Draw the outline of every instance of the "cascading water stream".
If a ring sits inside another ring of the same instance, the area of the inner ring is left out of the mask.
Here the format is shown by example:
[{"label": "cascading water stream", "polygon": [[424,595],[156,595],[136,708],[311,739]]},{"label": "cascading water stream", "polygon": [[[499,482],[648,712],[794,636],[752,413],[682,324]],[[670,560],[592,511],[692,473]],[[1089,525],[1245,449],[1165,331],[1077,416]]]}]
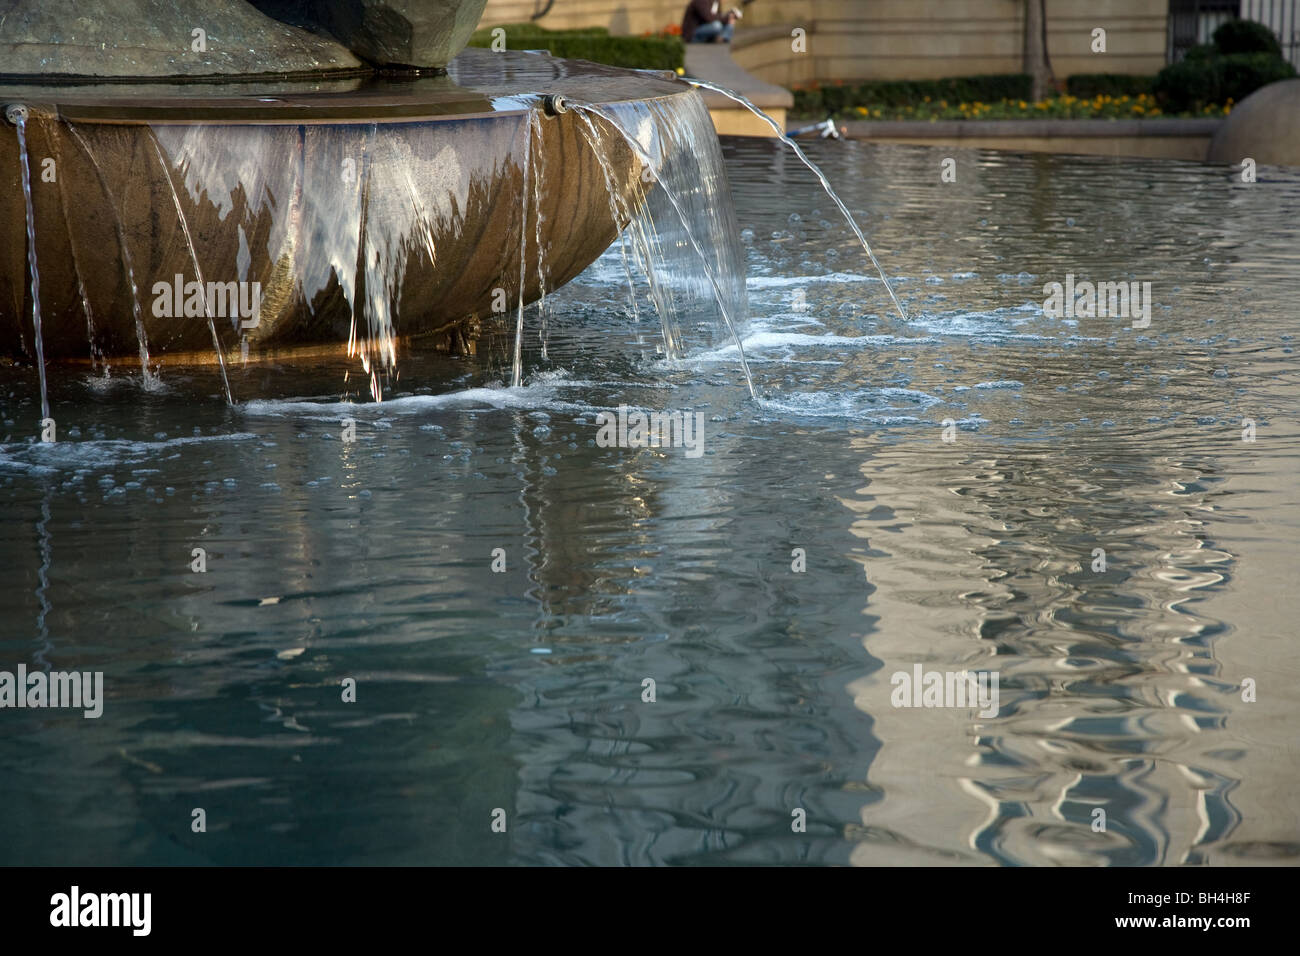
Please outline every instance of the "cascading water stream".
[{"label": "cascading water stream", "polygon": [[[95,333],[94,314],[90,303],[80,262],[77,252],[77,241],[68,204],[68,191],[65,187],[66,180],[58,180],[58,190],[65,232],[68,238],[73,267],[77,282],[77,289],[86,322],[87,336],[92,368],[97,368],[103,357],[96,344]],[[62,161],[57,136],[50,142],[57,169],[62,167]],[[104,369],[107,375],[107,364]]]},{"label": "cascading water stream", "polygon": [[[541,358],[547,360],[548,337],[545,307],[546,297],[546,278],[543,234],[542,183],[545,172],[544,151],[539,148],[534,155],[534,168],[532,173],[533,187],[533,203],[535,222],[535,238],[537,250],[537,273],[539,285],[539,298],[537,303],[539,324],[539,340],[541,344]],[[542,143],[541,114],[535,110],[529,114],[529,129],[540,147]]]},{"label": "cascading water stream", "polygon": [[531,172],[532,139],[533,127],[531,120],[522,123],[524,141],[522,171],[523,181],[521,194],[520,243],[519,280],[516,331],[512,366],[511,387],[518,388],[522,385],[522,346],[524,326],[524,290],[527,262],[526,258],[527,236],[527,228]]},{"label": "cascading water stream", "polygon": [[[676,213],[687,239],[697,255],[713,291],[719,313],[736,348],[741,366],[751,397],[756,399],[757,395],[745,355],[737,324],[741,317],[730,315],[732,310],[727,307],[728,298],[719,283],[718,277],[703,249],[677,196],[661,181],[662,192]],[[658,175],[657,163],[637,138],[624,128],[618,116],[603,108],[592,104],[572,103],[588,125],[593,141],[599,138],[590,116],[599,116],[621,134],[640,162]],[[648,262],[647,273],[653,272]]]},{"label": "cascading water stream", "polygon": [[37,259],[36,239],[30,167],[26,136],[27,108],[23,106],[12,106],[6,109],[6,118],[16,127],[21,167],[21,175],[26,214],[27,254],[31,288],[36,356],[39,378],[42,420],[49,418],[40,299],[39,274]]},{"label": "cascading water stream", "polygon": [[[179,199],[167,160],[156,137],[151,134],[150,139],[162,170],[167,178],[174,206],[190,258],[194,269],[195,277],[201,289],[207,289],[200,267],[188,224]],[[213,347],[219,364],[225,396],[228,406],[234,404],[229,382],[222,346],[217,332],[209,301],[205,291],[203,298],[203,306],[213,343]]]},{"label": "cascading water stream", "polygon": [[636,303],[637,291],[628,254],[628,245],[631,244],[650,288],[650,294],[660,318],[666,356],[671,359],[680,358],[676,333],[673,327],[671,306],[655,274],[654,265],[653,242],[636,212],[623,201],[617,187],[617,178],[602,147],[599,134],[587,113],[580,112],[578,116],[583,120],[585,137],[597,160],[605,180],[611,216],[615,223],[626,220],[629,225],[619,236],[621,257],[629,289],[629,297],[635,321],[639,321],[639,312]]},{"label": "cascading water stream", "polygon": [[701,80],[687,77],[685,81],[694,86],[710,90],[725,96],[745,107],[768,124],[782,141],[792,150],[802,162],[818,179],[827,194],[840,210],[880,277],[902,319],[907,322],[908,317],[867,240],[846,206],[836,193],[818,166],[810,160],[797,143],[789,137],[775,120],[743,96],[725,88]]},{"label": "cascading water stream", "polygon": [[148,344],[133,263],[125,233],[125,228],[117,208],[116,199],[109,187],[101,166],[78,129],[69,122],[67,128],[82,150],[95,172],[113,217],[124,269],[127,278],[140,355],[143,383],[147,389],[157,381],[150,374],[148,366],[149,361]]}]

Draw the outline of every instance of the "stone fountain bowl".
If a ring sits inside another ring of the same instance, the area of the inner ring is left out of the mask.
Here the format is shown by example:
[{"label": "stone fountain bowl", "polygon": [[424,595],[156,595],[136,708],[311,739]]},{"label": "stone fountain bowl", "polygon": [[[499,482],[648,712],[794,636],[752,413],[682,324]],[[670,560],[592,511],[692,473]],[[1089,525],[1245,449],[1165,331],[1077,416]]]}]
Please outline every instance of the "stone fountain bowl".
[{"label": "stone fountain bowl", "polygon": [[[150,363],[186,364],[216,361],[214,338],[227,359],[359,352],[368,367],[406,348],[464,345],[478,320],[513,309],[572,279],[608,247],[623,224],[611,212],[610,183],[628,204],[639,195],[642,166],[627,145],[610,141],[599,156],[585,134],[583,115],[562,103],[616,104],[694,94],[686,84],[664,76],[527,53],[466,49],[451,62],[446,75],[398,78],[372,75],[301,81],[0,85],[0,104],[24,106],[43,344],[46,361],[134,360],[147,350]],[[34,361],[36,350],[19,136],[12,125],[0,134],[0,349],[18,361]],[[256,316],[230,301],[257,302]]]}]

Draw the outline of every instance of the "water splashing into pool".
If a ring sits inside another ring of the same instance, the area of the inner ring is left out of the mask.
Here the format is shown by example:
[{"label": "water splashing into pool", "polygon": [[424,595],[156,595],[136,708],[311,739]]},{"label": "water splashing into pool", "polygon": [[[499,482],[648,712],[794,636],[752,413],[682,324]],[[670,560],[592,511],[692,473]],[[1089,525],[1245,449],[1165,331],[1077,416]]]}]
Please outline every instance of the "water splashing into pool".
[{"label": "water splashing into pool", "polygon": [[[199,263],[188,223],[180,203],[170,169],[156,137],[151,137],[150,141],[158,160],[161,169],[166,177],[177,218],[194,271],[196,280],[203,289],[207,288]],[[219,365],[224,394],[228,405],[234,404],[226,367],[223,348],[218,335],[210,303],[206,295],[203,295],[203,309],[211,335],[214,351]]]},{"label": "water splashing into pool", "polygon": [[524,332],[525,286],[527,270],[527,250],[529,203],[533,174],[531,161],[534,126],[532,113],[527,122],[521,124],[521,133],[524,140],[522,162],[523,187],[521,191],[521,211],[519,229],[519,271],[517,317],[514,344],[511,381],[512,387],[517,388],[522,385],[522,349]]},{"label": "water splashing into pool", "polygon": [[118,241],[122,267],[126,278],[134,321],[140,360],[143,385],[148,389],[156,388],[159,380],[149,371],[149,359],[148,340],[141,308],[133,261],[127,240],[125,228],[118,210],[117,200],[108,184],[102,168],[94,153],[77,127],[69,122],[68,130],[83,152],[92,167],[112,213],[115,231]]},{"label": "water splashing into pool", "polygon": [[[680,357],[683,347],[680,317],[693,300],[714,302],[729,341],[734,344],[751,398],[757,396],[744,352],[739,327],[748,318],[745,279],[732,203],[716,135],[701,97],[693,95],[667,101],[651,100],[599,106],[574,102],[583,120],[588,141],[608,172],[609,131],[630,148],[645,170],[631,208],[620,205],[611,184],[611,201],[617,219],[630,221],[627,235],[640,260],[661,319],[668,358]],[[649,176],[660,188],[644,189]]]},{"label": "water splashing into pool", "polygon": [[898,299],[886,274],[857,223],[820,168],[810,160],[798,144],[786,135],[780,124],[745,97],[727,89],[698,79],[686,78],[692,85],[713,91],[725,96],[747,108],[771,127],[782,142],[786,144],[818,179],[826,193],[836,205],[849,225],[881,279],[903,321],[908,321],[907,313]]},{"label": "water splashing into pool", "polygon": [[49,414],[40,305],[39,272],[37,258],[34,207],[32,198],[30,165],[26,134],[27,108],[15,105],[6,111],[6,116],[16,127],[22,174],[22,187],[24,195],[26,218],[27,253],[32,299],[32,311],[36,357],[39,377],[42,419],[49,419]]},{"label": "water splashing into pool", "polygon": [[[543,223],[545,218],[542,202],[542,185],[545,174],[544,151],[538,149],[535,154],[534,168],[531,173],[533,186],[532,197],[535,219],[535,239],[537,254],[537,270],[539,297],[537,305],[542,360],[548,359],[546,313],[545,309],[548,280],[545,265],[545,244],[543,238]],[[540,143],[542,138],[541,117],[539,111],[532,111],[529,115],[529,126],[530,136]]]}]

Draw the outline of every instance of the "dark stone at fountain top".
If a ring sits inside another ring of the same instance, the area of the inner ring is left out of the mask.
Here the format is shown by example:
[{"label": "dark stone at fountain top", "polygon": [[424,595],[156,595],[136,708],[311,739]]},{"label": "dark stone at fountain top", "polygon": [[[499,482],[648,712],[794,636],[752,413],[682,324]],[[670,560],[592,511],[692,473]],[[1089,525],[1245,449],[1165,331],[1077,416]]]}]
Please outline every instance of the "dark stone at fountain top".
[{"label": "dark stone at fountain top", "polygon": [[276,19],[338,40],[367,63],[383,67],[443,68],[463,49],[477,25],[487,0],[317,0],[250,0],[251,4]]},{"label": "dark stone at fountain top", "polygon": [[341,44],[269,18],[242,0],[112,0],[103,3],[80,0],[17,0],[0,20],[0,69],[4,74],[34,76],[86,76],[119,79],[141,77],[282,74],[358,69],[364,65]]},{"label": "dark stone at fountain top", "polygon": [[15,0],[0,18],[0,75],[12,77],[89,77],[115,80],[170,77],[201,78],[334,73],[364,69],[367,65],[442,68],[462,49],[476,25],[486,0],[333,0],[307,3],[294,0],[258,0],[258,9],[243,0]]},{"label": "dark stone at fountain top", "polygon": [[538,108],[540,95],[549,93],[577,103],[611,104],[679,95],[690,88],[671,74],[631,71],[593,63],[516,52],[500,53],[469,47],[451,62],[444,75],[365,73],[350,76],[284,79],[262,78],[253,83],[237,77],[197,84],[184,79],[157,78],[129,83],[76,82],[44,83],[37,77],[0,78],[0,104],[20,102],[70,121],[184,122],[188,123],[244,121],[286,123],[332,121],[462,118],[468,115],[525,114]]}]

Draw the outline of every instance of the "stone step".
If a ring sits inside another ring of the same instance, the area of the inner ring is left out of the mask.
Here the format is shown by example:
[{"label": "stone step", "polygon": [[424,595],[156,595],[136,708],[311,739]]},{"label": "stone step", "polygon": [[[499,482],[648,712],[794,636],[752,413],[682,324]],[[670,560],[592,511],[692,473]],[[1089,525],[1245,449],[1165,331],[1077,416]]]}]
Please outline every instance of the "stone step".
[{"label": "stone step", "polygon": [[[692,43],[686,45],[685,69],[686,75],[725,87],[747,98],[759,108],[773,117],[781,127],[785,127],[787,110],[794,104],[789,90],[761,81],[734,62],[728,44]],[[742,106],[722,95],[708,90],[701,90],[718,135],[759,136],[775,136],[769,126]]]}]

